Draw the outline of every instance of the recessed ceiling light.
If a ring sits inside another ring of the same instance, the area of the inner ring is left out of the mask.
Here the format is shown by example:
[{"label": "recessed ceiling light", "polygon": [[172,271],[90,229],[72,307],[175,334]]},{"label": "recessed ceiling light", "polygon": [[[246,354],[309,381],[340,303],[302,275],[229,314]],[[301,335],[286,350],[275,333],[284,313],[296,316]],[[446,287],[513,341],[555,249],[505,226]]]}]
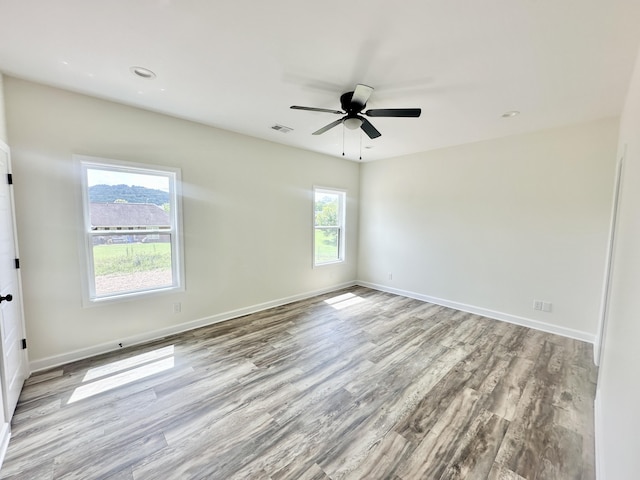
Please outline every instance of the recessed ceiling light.
[{"label": "recessed ceiling light", "polygon": [[152,79],[156,78],[156,74],[152,71],[146,68],[137,66],[132,66],[131,68],[130,66],[130,71],[135,75],[142,78],[147,79]]},{"label": "recessed ceiling light", "polygon": [[502,117],[505,118],[509,118],[514,117],[520,114],[520,112],[518,111],[512,110],[514,111],[509,111],[502,114]]}]

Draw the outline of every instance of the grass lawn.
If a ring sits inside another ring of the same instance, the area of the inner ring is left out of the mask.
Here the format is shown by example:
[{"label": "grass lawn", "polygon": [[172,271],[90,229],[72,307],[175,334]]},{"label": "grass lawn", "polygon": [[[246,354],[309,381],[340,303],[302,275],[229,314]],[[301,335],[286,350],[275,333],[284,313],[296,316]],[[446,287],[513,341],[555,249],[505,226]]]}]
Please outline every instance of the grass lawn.
[{"label": "grass lawn", "polygon": [[315,230],[315,263],[321,263],[334,261],[338,260],[338,243],[335,235],[327,235],[323,230]]},{"label": "grass lawn", "polygon": [[95,275],[98,276],[112,274],[126,274],[136,272],[155,270],[171,270],[171,247],[170,243],[132,243],[130,244],[96,245],[93,248],[94,264]]}]

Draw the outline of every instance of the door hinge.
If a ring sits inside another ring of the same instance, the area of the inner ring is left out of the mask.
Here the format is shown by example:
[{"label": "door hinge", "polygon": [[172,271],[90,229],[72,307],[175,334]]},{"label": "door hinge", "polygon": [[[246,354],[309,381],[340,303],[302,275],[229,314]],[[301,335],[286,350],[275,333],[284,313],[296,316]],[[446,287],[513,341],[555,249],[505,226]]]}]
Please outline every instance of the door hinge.
[{"label": "door hinge", "polygon": [[15,267],[16,269],[20,269],[20,260],[19,258],[15,258]]},{"label": "door hinge", "polygon": [[25,338],[23,338],[22,341],[22,349],[27,349],[27,342]]},{"label": "door hinge", "polygon": [[13,183],[13,178],[11,173],[8,173],[7,176],[7,180],[9,185],[12,185]]}]

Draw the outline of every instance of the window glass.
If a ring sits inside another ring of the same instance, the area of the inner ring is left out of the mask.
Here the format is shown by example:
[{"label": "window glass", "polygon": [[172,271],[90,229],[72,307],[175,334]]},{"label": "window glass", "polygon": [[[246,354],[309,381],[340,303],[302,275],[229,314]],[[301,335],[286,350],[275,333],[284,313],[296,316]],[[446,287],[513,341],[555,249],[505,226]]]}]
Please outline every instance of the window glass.
[{"label": "window glass", "polygon": [[315,188],[314,194],[314,265],[338,262],[344,260],[344,207],[346,195],[344,191],[319,188]]},{"label": "window glass", "polygon": [[152,168],[121,162],[96,162],[85,158],[82,162],[85,236],[88,282],[88,296],[90,301],[181,287],[181,267],[182,262],[178,191],[179,183],[179,170]]}]

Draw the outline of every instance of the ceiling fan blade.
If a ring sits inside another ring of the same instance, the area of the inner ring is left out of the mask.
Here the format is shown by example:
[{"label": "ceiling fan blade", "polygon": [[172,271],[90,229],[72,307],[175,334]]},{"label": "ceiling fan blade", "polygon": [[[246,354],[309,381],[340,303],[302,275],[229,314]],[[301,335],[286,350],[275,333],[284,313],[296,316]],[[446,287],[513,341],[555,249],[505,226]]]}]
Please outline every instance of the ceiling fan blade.
[{"label": "ceiling fan blade", "polygon": [[360,117],[362,121],[361,129],[369,136],[369,138],[373,139],[381,136],[381,134],[367,119]]},{"label": "ceiling fan blade", "polygon": [[373,109],[367,110],[364,114],[370,117],[419,117],[421,114],[421,108],[404,108],[402,109]]},{"label": "ceiling fan blade", "polygon": [[336,110],[327,109],[310,107],[298,106],[294,106],[289,107],[292,109],[320,112],[339,114],[343,115],[345,112],[340,111]]},{"label": "ceiling fan blade", "polygon": [[356,86],[351,99],[351,103],[359,105],[361,108],[365,106],[374,89],[366,85],[358,84]]},{"label": "ceiling fan blade", "polygon": [[341,118],[329,124],[314,132],[313,131],[313,135],[318,135],[322,134],[338,125],[342,123],[343,119]]}]

